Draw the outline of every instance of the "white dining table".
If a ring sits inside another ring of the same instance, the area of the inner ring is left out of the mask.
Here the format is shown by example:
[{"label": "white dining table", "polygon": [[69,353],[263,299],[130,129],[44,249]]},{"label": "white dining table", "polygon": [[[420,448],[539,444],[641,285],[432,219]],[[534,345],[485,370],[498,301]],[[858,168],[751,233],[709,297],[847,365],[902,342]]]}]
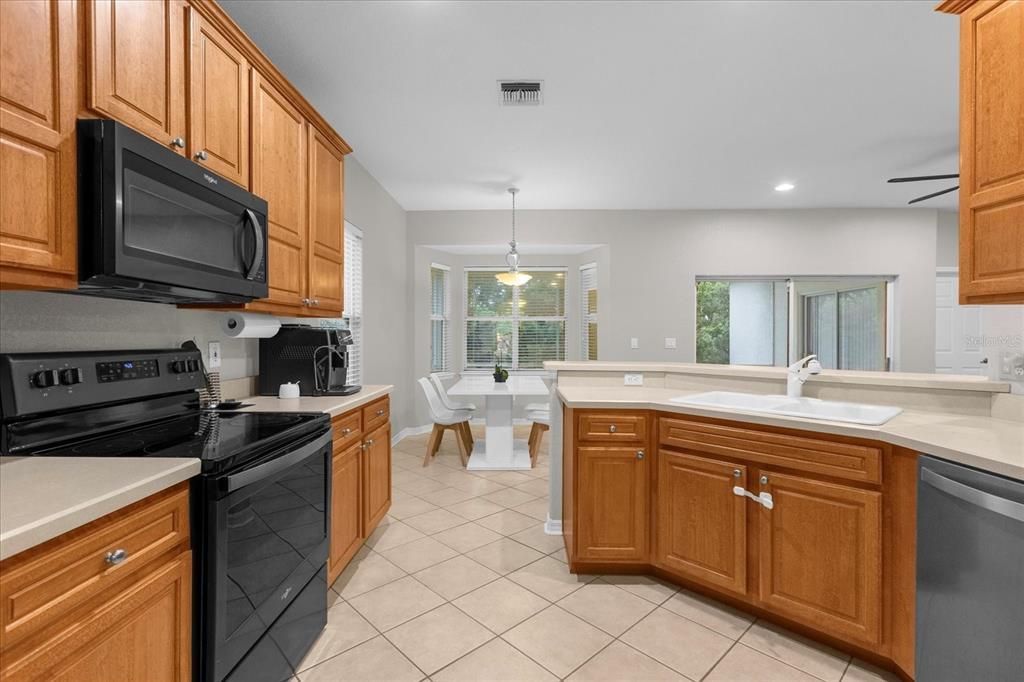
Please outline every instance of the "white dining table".
[{"label": "white dining table", "polygon": [[467,466],[468,470],[519,470],[532,468],[526,440],[515,440],[513,432],[513,400],[518,397],[549,397],[549,389],[539,376],[510,376],[505,383],[497,383],[490,375],[469,375],[462,378],[448,390],[448,395],[454,397],[483,399],[485,403],[485,438],[476,441]]}]

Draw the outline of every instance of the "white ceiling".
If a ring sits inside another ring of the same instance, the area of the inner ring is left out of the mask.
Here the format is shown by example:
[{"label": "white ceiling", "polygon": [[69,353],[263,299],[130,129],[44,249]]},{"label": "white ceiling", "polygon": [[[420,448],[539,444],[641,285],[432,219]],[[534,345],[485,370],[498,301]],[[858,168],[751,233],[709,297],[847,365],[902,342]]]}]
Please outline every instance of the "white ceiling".
[{"label": "white ceiling", "polygon": [[[284,0],[225,0],[221,3],[354,148],[358,159],[407,210],[508,208],[507,186],[520,186],[519,208],[667,209],[676,208],[899,207],[915,196],[950,186],[944,182],[886,185],[890,175],[957,172],[957,18],[934,12],[935,1],[588,2],[295,2]],[[542,107],[499,107],[497,79],[536,78],[546,81]],[[920,205],[946,209],[956,205],[955,193]],[[784,179],[797,185],[788,195],[772,191]]]}]

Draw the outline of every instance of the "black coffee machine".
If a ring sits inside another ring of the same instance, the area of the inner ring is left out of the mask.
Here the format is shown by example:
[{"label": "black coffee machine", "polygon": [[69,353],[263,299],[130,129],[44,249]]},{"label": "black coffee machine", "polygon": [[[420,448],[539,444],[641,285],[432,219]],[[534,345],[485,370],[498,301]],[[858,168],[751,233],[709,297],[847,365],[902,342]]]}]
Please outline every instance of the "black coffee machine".
[{"label": "black coffee machine", "polygon": [[260,395],[277,395],[280,384],[298,382],[301,396],[336,396],[351,395],[361,390],[361,386],[346,384],[349,364],[348,347],[353,344],[350,330],[314,327],[302,325],[283,325],[274,337],[259,339],[259,373],[258,390]]}]

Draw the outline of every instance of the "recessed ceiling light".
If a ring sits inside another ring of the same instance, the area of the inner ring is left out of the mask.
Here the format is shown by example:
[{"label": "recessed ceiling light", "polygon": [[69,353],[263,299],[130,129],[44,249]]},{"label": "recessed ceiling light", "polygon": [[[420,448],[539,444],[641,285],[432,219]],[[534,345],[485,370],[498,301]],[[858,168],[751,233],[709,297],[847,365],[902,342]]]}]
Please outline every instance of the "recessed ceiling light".
[{"label": "recessed ceiling light", "polygon": [[774,187],[775,191],[780,192],[787,192],[793,190],[795,187],[795,185],[789,182],[784,182],[779,184]]}]

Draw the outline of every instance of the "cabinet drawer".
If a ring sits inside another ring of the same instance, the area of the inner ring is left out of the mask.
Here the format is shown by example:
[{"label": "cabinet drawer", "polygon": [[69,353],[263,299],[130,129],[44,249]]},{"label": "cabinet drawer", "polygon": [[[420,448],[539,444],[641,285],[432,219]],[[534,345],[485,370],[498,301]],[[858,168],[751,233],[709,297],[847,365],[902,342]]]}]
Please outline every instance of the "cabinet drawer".
[{"label": "cabinet drawer", "polygon": [[362,412],[363,432],[369,433],[384,424],[388,423],[390,419],[389,408],[389,397],[384,397],[363,407]]},{"label": "cabinet drawer", "polygon": [[[39,547],[27,550],[5,562],[0,580],[0,640],[5,648],[66,615],[69,610],[106,591],[117,588],[117,584],[134,575],[150,562],[178,545],[187,545],[189,534],[188,484],[184,483],[168,491],[160,493],[70,532]],[[127,557],[120,563],[113,565],[107,561],[107,553],[123,548]]]},{"label": "cabinet drawer", "polygon": [[577,436],[579,441],[603,442],[644,443],[647,438],[647,418],[645,414],[627,413],[619,411],[607,412],[586,412],[579,414]]},{"label": "cabinet drawer", "polygon": [[352,445],[359,442],[362,433],[361,428],[361,410],[355,410],[332,419],[332,426],[333,448],[334,452],[338,452],[346,449]]},{"label": "cabinet drawer", "polygon": [[881,482],[881,447],[832,441],[827,439],[761,431],[754,429],[673,418],[661,417],[659,428],[660,445],[736,458],[829,476],[876,484]]}]

